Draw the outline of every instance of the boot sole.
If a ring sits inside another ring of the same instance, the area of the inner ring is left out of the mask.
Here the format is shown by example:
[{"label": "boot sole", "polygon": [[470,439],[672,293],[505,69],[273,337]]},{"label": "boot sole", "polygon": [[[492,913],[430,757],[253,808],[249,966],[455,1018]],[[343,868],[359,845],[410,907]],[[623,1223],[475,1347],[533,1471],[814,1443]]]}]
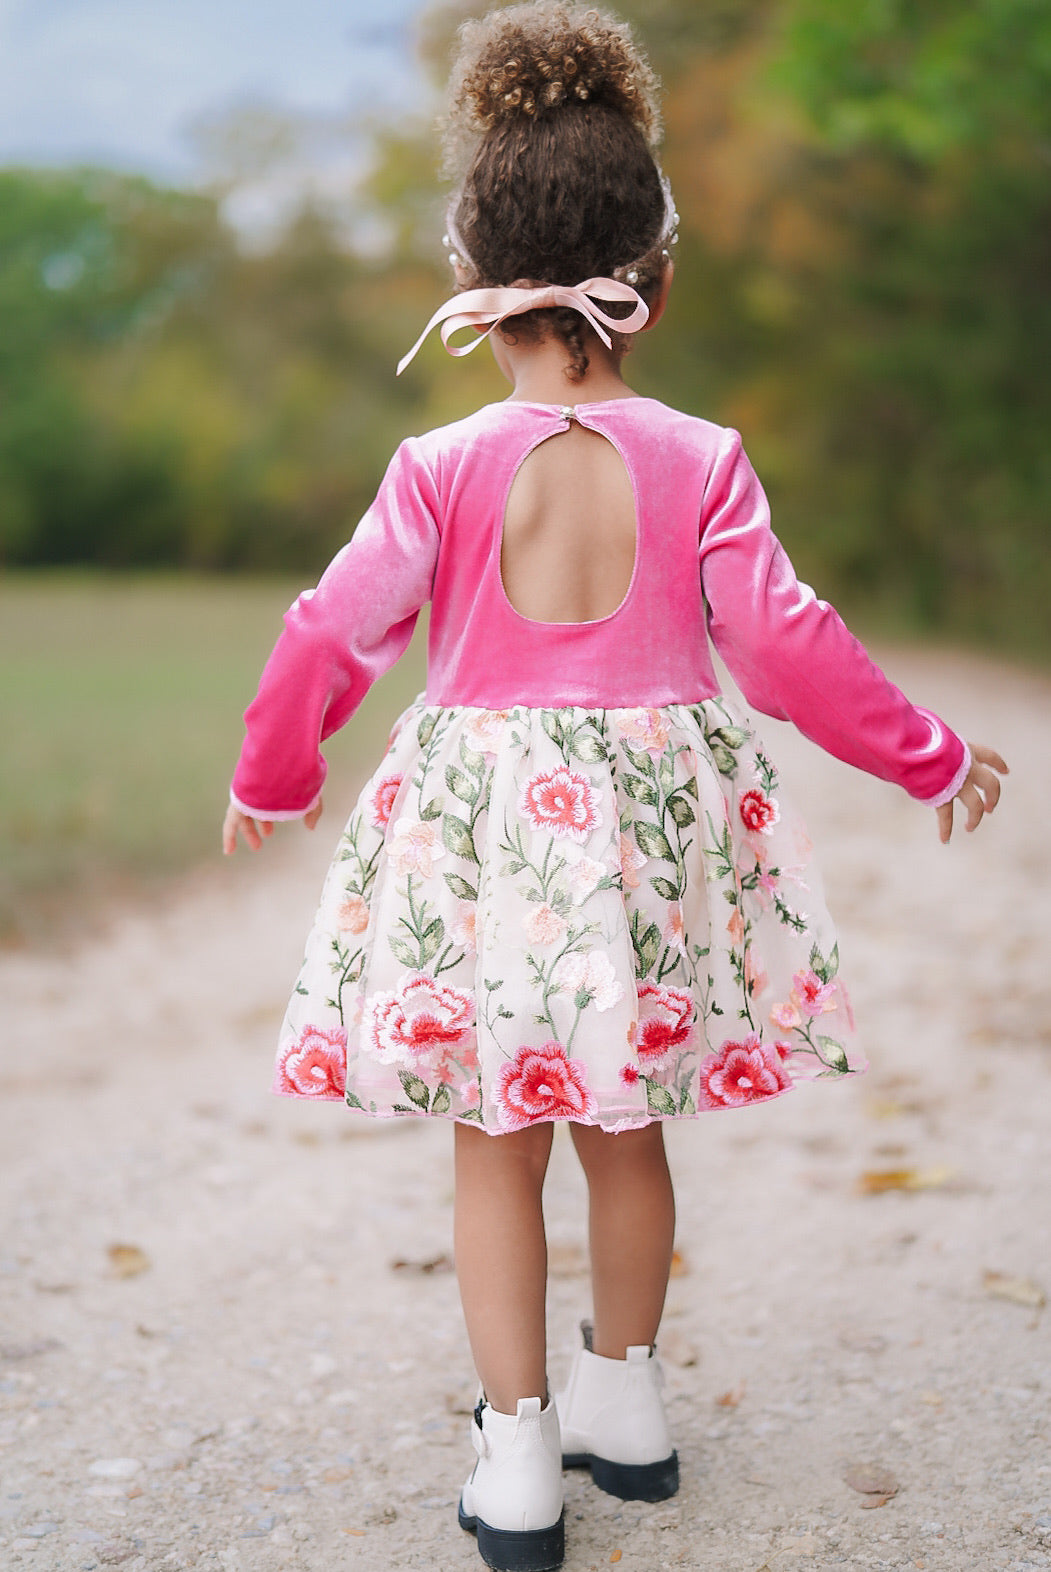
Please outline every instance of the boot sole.
[{"label": "boot sole", "polygon": [[466,1515],[461,1502],[458,1507],[458,1521],[464,1531],[476,1534],[479,1552],[484,1562],[496,1572],[554,1572],[564,1563],[564,1513],[553,1526],[536,1530],[513,1531],[492,1528],[479,1518]]},{"label": "boot sole", "polygon": [[679,1488],[679,1470],[677,1452],[673,1452],[666,1460],[645,1464],[621,1464],[590,1454],[563,1454],[563,1468],[588,1467],[594,1482],[603,1491],[623,1500],[662,1501],[676,1494]]}]

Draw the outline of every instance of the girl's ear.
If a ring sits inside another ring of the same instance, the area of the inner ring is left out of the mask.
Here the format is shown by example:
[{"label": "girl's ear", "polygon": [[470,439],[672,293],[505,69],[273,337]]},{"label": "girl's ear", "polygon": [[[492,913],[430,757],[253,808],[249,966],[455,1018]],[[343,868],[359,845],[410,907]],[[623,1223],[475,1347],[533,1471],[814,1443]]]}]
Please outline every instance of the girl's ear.
[{"label": "girl's ear", "polygon": [[643,330],[653,327],[660,319],[665,309],[674,275],[674,263],[669,257],[666,262],[657,293],[650,307],[648,319]]}]

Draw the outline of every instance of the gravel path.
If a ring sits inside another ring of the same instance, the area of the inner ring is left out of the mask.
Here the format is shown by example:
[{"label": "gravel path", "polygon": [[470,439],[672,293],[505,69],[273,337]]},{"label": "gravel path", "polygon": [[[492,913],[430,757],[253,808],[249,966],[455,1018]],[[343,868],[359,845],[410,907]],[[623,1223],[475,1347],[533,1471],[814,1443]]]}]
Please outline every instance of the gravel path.
[{"label": "gravel path", "polygon": [[[0,1562],[5,1568],[312,1569],[481,1568],[474,1543],[456,1528],[454,1503],[471,1459],[466,1419],[474,1388],[451,1271],[451,1129],[433,1123],[374,1124],[334,1107],[277,1103],[268,1093],[272,1041],[338,825],[333,812],[313,838],[292,830],[258,859],[218,865],[171,894],[166,908],[124,914],[69,955],[0,958],[2,1127],[0,1200]],[[619,1504],[576,1473],[567,1477],[567,1570],[689,1568],[749,1572],[846,1566],[954,1572],[1051,1565],[1050,1350],[1043,1290],[1051,1290],[1051,965],[1051,850],[1040,830],[1051,767],[1051,683],[967,657],[894,653],[887,662],[898,681],[970,734],[1001,748],[1014,767],[1001,812],[974,837],[939,846],[932,815],[767,724],[816,841],[873,1070],[851,1085],[813,1085],[774,1105],[710,1117],[668,1132],[680,1200],[680,1260],[662,1338],[684,1487],[665,1505]],[[558,1131],[550,1181],[552,1379],[560,1380],[587,1297],[582,1188],[565,1131]]]}]

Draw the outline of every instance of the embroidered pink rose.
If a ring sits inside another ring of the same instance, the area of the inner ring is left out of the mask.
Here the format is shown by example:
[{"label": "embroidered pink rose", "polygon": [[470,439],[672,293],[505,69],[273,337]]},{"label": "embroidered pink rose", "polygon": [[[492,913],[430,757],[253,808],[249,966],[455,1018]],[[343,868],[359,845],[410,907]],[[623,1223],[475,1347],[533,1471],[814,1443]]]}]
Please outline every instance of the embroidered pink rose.
[{"label": "embroidered pink rose", "polygon": [[596,1112],[595,1097],[587,1085],[586,1067],[582,1061],[569,1059],[563,1046],[555,1041],[550,1041],[537,1048],[523,1046],[518,1049],[513,1060],[503,1065],[499,1072],[495,1093],[500,1122],[505,1130],[515,1130],[540,1120],[572,1119],[589,1120]]},{"label": "embroidered pink rose", "polygon": [[451,1059],[468,1069],[477,1063],[473,1038],[474,1005],[470,995],[423,973],[406,973],[394,991],[376,993],[369,1002],[364,1029],[370,1051],[381,1063],[405,1065],[417,1070],[437,1071],[440,1080],[453,1078]]},{"label": "embroidered pink rose", "polygon": [[567,921],[546,902],[534,907],[523,919],[523,925],[530,943],[543,946],[558,942],[565,936],[568,926]]},{"label": "embroidered pink rose", "polygon": [[776,1040],[774,1046],[775,1050],[782,1062],[785,1062],[794,1051],[792,1044],[788,1041]]},{"label": "embroidered pink rose", "polygon": [[824,983],[812,970],[796,972],[793,977],[794,986],[790,994],[790,999],[803,1016],[811,1018],[836,1010],[835,996],[836,986],[835,982]]},{"label": "embroidered pink rose", "polygon": [[398,875],[406,875],[416,872],[427,878],[433,877],[434,862],[445,855],[445,848],[442,844],[434,822],[404,817],[396,821],[388,848],[389,856]]},{"label": "embroidered pink rose", "polygon": [[758,788],[752,788],[742,794],[738,803],[739,814],[748,832],[766,835],[772,833],[773,826],[778,823],[780,816],[779,806],[774,798],[768,797]]},{"label": "embroidered pink rose", "polygon": [[384,829],[388,823],[397,793],[404,777],[400,774],[393,774],[380,780],[375,787],[369,799],[371,823],[378,829]]},{"label": "embroidered pink rose", "polygon": [[599,1012],[612,1008],[623,998],[623,987],[617,979],[615,970],[608,956],[599,950],[585,955],[579,952],[569,954],[559,961],[553,972],[553,982],[557,989],[574,995],[582,1008],[592,1001]]},{"label": "embroidered pink rose", "polygon": [[357,935],[363,933],[367,928],[369,917],[369,907],[360,894],[352,894],[340,905],[337,915],[337,925],[340,931],[347,932]]},{"label": "embroidered pink rose", "polygon": [[718,1052],[705,1057],[700,1067],[701,1106],[708,1108],[740,1106],[774,1096],[790,1087],[791,1081],[776,1050],[761,1042],[757,1034],[750,1034],[743,1042],[725,1041]]},{"label": "embroidered pink rose", "polygon": [[726,926],[733,946],[737,947],[742,943],[744,936],[744,922],[740,909],[735,907]]},{"label": "embroidered pink rose", "polygon": [[592,830],[602,823],[598,794],[586,776],[562,767],[534,775],[522,789],[519,801],[519,811],[538,829],[547,829],[554,837],[571,839],[578,844],[583,844]]},{"label": "embroidered pink rose", "polygon": [[622,1085],[627,1089],[632,1089],[637,1085],[640,1079],[640,1073],[638,1068],[630,1062],[621,1067],[619,1074],[619,1078]]},{"label": "embroidered pink rose", "polygon": [[469,1083],[464,1089],[462,1095],[462,1103],[465,1108],[471,1108],[478,1107],[481,1102],[481,1091],[478,1083],[476,1080]]},{"label": "embroidered pink rose", "polygon": [[328,1099],[341,1099],[345,1096],[347,1032],[339,1027],[325,1028],[307,1024],[299,1036],[281,1050],[276,1063],[273,1089],[278,1094]]},{"label": "embroidered pink rose", "polygon": [[677,902],[671,902],[667,909],[668,914],[663,930],[663,937],[666,944],[685,953],[686,949],[686,937],[683,914],[681,904]]},{"label": "embroidered pink rose", "polygon": [[638,872],[646,861],[646,856],[627,835],[621,833],[619,837],[619,848],[623,888],[628,889],[638,889],[640,884]]},{"label": "embroidered pink rose", "polygon": [[654,756],[659,756],[664,750],[668,741],[667,727],[661,712],[654,708],[637,708],[616,711],[616,723],[623,736]]},{"label": "embroidered pink rose", "polygon": [[801,1016],[796,1004],[790,995],[789,1000],[775,1003],[770,1010],[770,1019],[773,1025],[782,1030],[791,1030],[801,1025]]},{"label": "embroidered pink rose", "polygon": [[508,712],[504,710],[492,710],[480,709],[467,712],[464,722],[464,734],[469,747],[474,751],[483,754],[494,755],[502,734]]},{"label": "embroidered pink rose", "polygon": [[664,1064],[676,1049],[681,1047],[690,1038],[695,1012],[693,998],[687,991],[652,982],[642,982],[638,988],[639,1018],[635,1034],[635,1044],[638,1058],[646,1069],[653,1069]]},{"label": "embroidered pink rose", "polygon": [[769,978],[764,971],[753,947],[749,947],[745,952],[744,961],[744,979],[747,992],[753,998],[762,993],[769,983]]},{"label": "embroidered pink rose", "polygon": [[464,904],[460,909],[450,929],[450,935],[454,942],[462,947],[467,954],[477,953],[477,909],[475,905]]},{"label": "embroidered pink rose", "polygon": [[603,863],[585,855],[580,855],[572,864],[567,875],[571,891],[577,902],[582,902],[591,894],[606,875],[607,871]]}]

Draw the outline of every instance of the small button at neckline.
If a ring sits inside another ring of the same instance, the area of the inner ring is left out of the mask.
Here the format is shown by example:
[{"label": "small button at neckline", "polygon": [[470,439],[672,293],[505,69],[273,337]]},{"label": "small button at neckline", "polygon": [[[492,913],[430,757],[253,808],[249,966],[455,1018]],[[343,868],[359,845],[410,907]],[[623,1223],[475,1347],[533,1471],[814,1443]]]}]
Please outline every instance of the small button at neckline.
[{"label": "small button at neckline", "polygon": [[563,420],[570,421],[575,418],[575,407],[566,405],[559,406],[559,415]]}]

